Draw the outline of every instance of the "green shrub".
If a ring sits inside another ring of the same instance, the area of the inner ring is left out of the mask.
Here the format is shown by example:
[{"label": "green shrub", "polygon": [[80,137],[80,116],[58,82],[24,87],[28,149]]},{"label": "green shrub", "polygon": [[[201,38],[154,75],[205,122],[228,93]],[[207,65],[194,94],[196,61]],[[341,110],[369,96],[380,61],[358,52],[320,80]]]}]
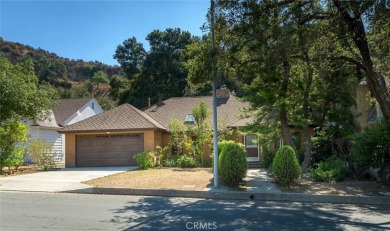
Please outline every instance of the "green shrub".
[{"label": "green shrub", "polygon": [[273,172],[276,179],[281,185],[286,186],[290,186],[292,182],[293,182],[299,178],[300,172],[300,168],[294,150],[289,146],[281,146],[278,150],[272,164],[272,172]]},{"label": "green shrub", "polygon": [[20,165],[23,164],[24,160],[24,156],[25,148],[23,147],[18,146],[14,146],[10,151],[12,152],[6,156],[8,156],[8,158],[4,160],[3,166],[8,167],[9,171],[12,168],[14,168],[17,172]]},{"label": "green shrub", "polygon": [[141,152],[136,154],[135,154],[133,158],[134,158],[138,165],[141,169],[145,169],[152,168],[154,165],[154,153],[152,152]]},{"label": "green shrub", "polygon": [[219,172],[223,182],[230,187],[238,187],[243,180],[246,175],[247,170],[248,166],[246,158],[246,153],[243,144],[238,144],[232,141],[223,141],[218,145],[222,145],[221,152],[219,159]]},{"label": "green shrub", "polygon": [[47,143],[46,143],[45,139],[41,138],[40,139],[34,140],[29,143],[27,150],[27,157],[29,157],[32,161],[34,163],[44,170],[47,170],[52,168],[56,165],[53,152],[53,146]]},{"label": "green shrub", "polygon": [[337,126],[331,126],[322,131],[318,132],[317,136],[312,138],[313,147],[312,164],[316,164],[322,161],[325,161],[332,156],[336,156],[342,158],[343,160],[347,160],[349,156],[350,150],[350,140],[348,137],[351,133],[351,131],[346,129],[341,128]]},{"label": "green shrub", "polygon": [[18,147],[17,143],[21,144],[27,140],[26,136],[28,132],[28,130],[26,126],[20,122],[16,121],[9,120],[7,121],[0,122],[0,174],[3,174],[3,167],[6,166],[9,168],[14,167],[17,169],[23,159],[23,152],[21,147]]},{"label": "green shrub", "polygon": [[177,160],[177,167],[184,168],[193,168],[198,166],[197,160],[192,157],[186,156],[187,155],[184,155],[180,156]]},{"label": "green shrub", "polygon": [[311,172],[311,177],[316,181],[326,182],[331,183],[340,181],[344,179],[347,173],[347,169],[343,165],[342,161],[336,157],[332,157],[327,160],[328,161],[320,162],[317,167],[317,168],[312,169]]},{"label": "green shrub", "polygon": [[176,158],[167,158],[163,160],[162,165],[164,167],[175,167],[177,166],[177,162]]},{"label": "green shrub", "polygon": [[218,142],[218,148],[219,156],[222,152],[222,150],[232,144],[236,144],[236,142],[229,140],[225,140]]},{"label": "green shrub", "polygon": [[275,156],[275,152],[277,151],[271,150],[271,148],[267,145],[262,145],[262,163],[265,168],[269,168],[272,164],[272,162]]},{"label": "green shrub", "polygon": [[379,168],[383,167],[383,160],[390,158],[390,122],[388,119],[387,121],[383,120],[374,126],[365,128],[362,132],[354,134],[351,138],[352,138],[352,148],[351,152],[353,161],[362,169],[362,171],[366,170],[370,167]]},{"label": "green shrub", "polygon": [[161,148],[158,144],[156,147],[156,152],[153,153],[155,157],[155,161],[154,165],[160,167],[163,165],[163,161],[167,158],[168,158],[169,154],[169,148],[168,146],[162,147]]}]

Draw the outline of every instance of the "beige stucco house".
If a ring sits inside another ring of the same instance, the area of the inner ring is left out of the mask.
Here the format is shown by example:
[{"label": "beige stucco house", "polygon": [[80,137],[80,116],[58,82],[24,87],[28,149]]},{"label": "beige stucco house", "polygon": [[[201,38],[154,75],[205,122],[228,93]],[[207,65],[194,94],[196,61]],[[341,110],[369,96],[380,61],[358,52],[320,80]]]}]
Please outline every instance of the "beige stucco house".
[{"label": "beige stucco house", "polygon": [[[109,166],[135,165],[136,164],[133,158],[134,154],[139,152],[155,150],[157,145],[162,146],[168,146],[170,135],[168,127],[169,123],[173,118],[183,122],[191,115],[193,108],[203,102],[207,104],[211,113],[212,109],[212,96],[200,96],[198,97],[176,97],[165,100],[143,110],[142,111],[128,104],[121,105],[113,109],[61,129],[60,133],[65,134],[66,147],[65,162],[65,167]],[[241,110],[249,105],[239,100],[227,89],[217,89],[217,104],[218,118],[227,127],[236,128],[250,122],[248,119],[240,119]],[[238,135],[237,140],[245,145],[248,155],[248,161],[259,161],[261,156],[259,145],[255,142],[256,136],[251,134],[246,135]],[[207,154],[211,154],[211,149],[206,150]],[[211,121],[212,116],[210,116],[210,125]]]}]

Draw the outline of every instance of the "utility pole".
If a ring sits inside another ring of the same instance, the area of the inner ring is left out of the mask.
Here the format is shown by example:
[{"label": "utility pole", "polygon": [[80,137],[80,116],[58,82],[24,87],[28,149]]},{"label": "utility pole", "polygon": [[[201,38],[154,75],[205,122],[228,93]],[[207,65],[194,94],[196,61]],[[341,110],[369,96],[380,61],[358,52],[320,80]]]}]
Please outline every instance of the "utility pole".
[{"label": "utility pole", "polygon": [[213,141],[214,163],[214,188],[219,188],[218,157],[218,136],[217,115],[217,108],[216,87],[216,83],[215,62],[215,45],[214,24],[214,0],[211,0],[211,22],[212,44],[212,55],[211,59],[212,69],[212,84],[213,106]]}]

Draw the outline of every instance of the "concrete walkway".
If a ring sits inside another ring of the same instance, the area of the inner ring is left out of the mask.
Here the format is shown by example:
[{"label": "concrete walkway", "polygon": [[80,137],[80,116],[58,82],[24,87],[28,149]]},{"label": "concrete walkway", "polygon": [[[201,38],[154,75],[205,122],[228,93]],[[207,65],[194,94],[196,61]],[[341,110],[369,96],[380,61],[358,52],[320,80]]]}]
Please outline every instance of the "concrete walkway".
[{"label": "concrete walkway", "polygon": [[5,177],[0,178],[0,191],[16,191],[39,192],[65,192],[69,191],[90,192],[92,186],[80,183],[81,182],[118,173],[138,168],[136,167],[94,167],[92,168],[66,168],[53,171],[42,172],[22,175]]},{"label": "concrete walkway", "polygon": [[249,169],[247,172],[247,176],[245,179],[247,188],[246,192],[261,193],[281,193],[280,189],[273,183],[272,184],[272,179],[267,175],[267,171],[264,169]]}]

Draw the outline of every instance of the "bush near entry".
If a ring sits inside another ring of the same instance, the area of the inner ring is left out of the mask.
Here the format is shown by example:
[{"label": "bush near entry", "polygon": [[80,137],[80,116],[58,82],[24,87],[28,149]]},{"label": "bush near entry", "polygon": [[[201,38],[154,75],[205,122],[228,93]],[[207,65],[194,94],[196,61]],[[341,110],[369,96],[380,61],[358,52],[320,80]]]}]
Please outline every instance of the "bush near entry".
[{"label": "bush near entry", "polygon": [[248,167],[245,150],[243,144],[238,144],[233,141],[224,141],[222,145],[220,143],[219,145],[221,148],[221,153],[219,157],[219,167],[220,175],[222,179],[223,183],[230,187],[238,187],[243,180],[246,174]]},{"label": "bush near entry", "polygon": [[272,171],[274,174],[276,179],[281,185],[286,186],[290,186],[293,182],[299,178],[300,172],[300,168],[294,151],[292,147],[286,145],[280,147],[277,152],[272,164]]}]

